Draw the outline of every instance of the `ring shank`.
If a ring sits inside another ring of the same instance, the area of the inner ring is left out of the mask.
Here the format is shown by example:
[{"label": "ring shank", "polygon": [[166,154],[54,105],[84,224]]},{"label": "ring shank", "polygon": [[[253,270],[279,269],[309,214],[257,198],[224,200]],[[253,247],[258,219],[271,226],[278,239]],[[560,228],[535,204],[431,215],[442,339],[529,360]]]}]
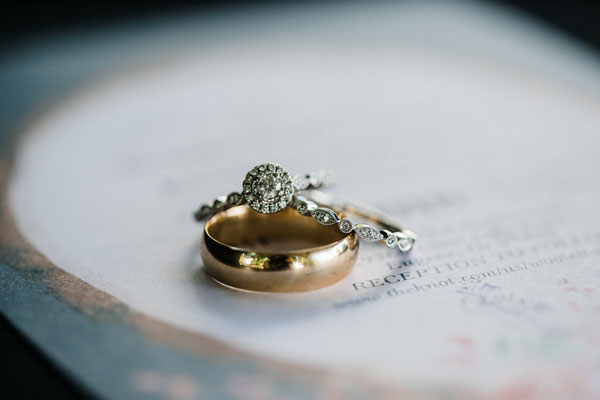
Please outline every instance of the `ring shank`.
[{"label": "ring shank", "polygon": [[307,196],[312,200],[319,204],[332,208],[340,213],[354,215],[368,222],[379,226],[390,231],[406,231],[403,227],[391,217],[364,205],[347,201],[330,195],[318,190],[311,190]]}]

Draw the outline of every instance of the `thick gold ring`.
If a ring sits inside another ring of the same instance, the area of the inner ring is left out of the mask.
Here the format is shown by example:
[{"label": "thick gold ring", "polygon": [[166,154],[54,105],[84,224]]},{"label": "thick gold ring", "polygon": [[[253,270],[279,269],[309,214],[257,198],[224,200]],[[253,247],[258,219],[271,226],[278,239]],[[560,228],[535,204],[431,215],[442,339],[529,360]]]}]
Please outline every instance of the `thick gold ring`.
[{"label": "thick gold ring", "polygon": [[345,234],[331,226],[324,226],[310,218],[306,218],[289,208],[274,214],[264,214],[256,212],[245,204],[222,211],[213,216],[205,225],[201,248],[201,255],[207,273],[218,282],[234,288],[257,291],[282,292],[304,291],[328,286],[347,276],[355,263],[358,255],[358,239],[355,233]]}]

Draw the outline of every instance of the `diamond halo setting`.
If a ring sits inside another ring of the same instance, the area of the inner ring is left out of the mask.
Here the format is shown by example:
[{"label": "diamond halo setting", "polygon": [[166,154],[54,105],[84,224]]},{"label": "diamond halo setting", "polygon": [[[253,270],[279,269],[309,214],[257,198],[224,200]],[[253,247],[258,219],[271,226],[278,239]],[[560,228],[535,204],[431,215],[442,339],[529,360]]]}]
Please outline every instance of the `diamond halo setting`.
[{"label": "diamond halo setting", "polygon": [[[259,213],[268,214],[276,213],[289,206],[295,209],[302,215],[309,216],[321,225],[337,225],[340,231],[345,234],[355,233],[361,239],[368,242],[381,242],[390,247],[396,247],[403,253],[409,253],[418,237],[412,232],[405,229],[386,216],[330,196],[318,190],[314,190],[331,184],[331,174],[324,171],[319,171],[293,177],[280,165],[272,163],[265,163],[256,166],[246,174],[241,192],[235,191],[226,196],[217,197],[213,202],[202,204],[194,214],[196,221],[203,221],[215,215],[232,207],[245,204]],[[349,218],[343,215],[347,212],[352,213],[365,218],[376,226],[365,223],[354,224]]]},{"label": "diamond halo setting", "polygon": [[274,213],[282,210],[292,201],[293,193],[293,181],[289,174],[284,168],[279,165],[271,163],[266,163],[257,166],[248,172],[243,182],[243,190],[242,195],[250,207],[256,211],[262,213]]}]

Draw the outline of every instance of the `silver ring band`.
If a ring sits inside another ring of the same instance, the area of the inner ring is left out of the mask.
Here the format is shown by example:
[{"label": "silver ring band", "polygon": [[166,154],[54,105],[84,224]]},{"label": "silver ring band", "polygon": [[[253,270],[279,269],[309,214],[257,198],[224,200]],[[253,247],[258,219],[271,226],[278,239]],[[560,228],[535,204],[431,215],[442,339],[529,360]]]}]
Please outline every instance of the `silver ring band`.
[{"label": "silver ring band", "polygon": [[[282,167],[273,163],[265,163],[255,167],[247,173],[242,185],[242,191],[219,197],[211,203],[201,205],[194,215],[197,221],[205,220],[217,213],[239,205],[246,204],[259,213],[267,214],[279,212],[289,206],[294,207],[301,215],[309,215],[322,225],[332,225],[337,224],[341,232],[348,234],[354,231],[360,239],[371,242],[381,242],[391,248],[396,247],[403,253],[411,250],[417,238],[414,233],[402,227],[391,218],[367,207],[332,197],[316,189],[332,184],[332,174],[327,171],[319,171],[293,177]],[[369,223],[354,223],[346,214],[352,214],[364,219]]]},{"label": "silver ring band", "polygon": [[[360,239],[370,242],[382,242],[389,248],[397,247],[402,252],[410,251],[417,239],[417,235],[411,231],[404,228],[390,217],[368,207],[351,202],[339,199],[317,190],[311,190],[307,195],[301,194],[296,194],[296,201],[293,205],[299,213],[313,217],[316,221],[324,225],[332,225],[337,224],[340,230],[344,233],[356,232]],[[365,220],[370,223],[353,223],[351,219],[344,215],[354,215]]]}]

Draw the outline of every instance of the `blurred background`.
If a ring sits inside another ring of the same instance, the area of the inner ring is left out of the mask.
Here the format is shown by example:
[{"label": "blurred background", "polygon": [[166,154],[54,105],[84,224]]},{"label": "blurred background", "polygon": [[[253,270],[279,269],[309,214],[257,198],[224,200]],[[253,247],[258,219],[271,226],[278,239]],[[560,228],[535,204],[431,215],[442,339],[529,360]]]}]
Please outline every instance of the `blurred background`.
[{"label": "blurred background", "polygon": [[[153,1],[139,2],[105,1],[96,3],[84,2],[73,3],[49,2],[37,4],[21,2],[5,5],[0,26],[0,50],[14,49],[50,35],[77,35],[81,31],[148,18],[176,15],[190,11],[204,13],[251,12],[255,9],[281,2],[255,1],[203,2],[199,4],[194,2],[176,1],[167,2]],[[63,398],[87,398],[86,394],[66,379],[49,361],[44,359],[3,317],[0,322],[0,337],[3,392],[19,392],[21,398]],[[499,1],[493,2],[530,17],[579,42],[598,53],[600,49],[600,2],[578,0],[569,2],[557,1]]]},{"label": "blurred background", "polygon": [[[256,8],[285,3],[265,0],[251,1],[238,0],[225,2],[215,1],[194,2],[190,1],[155,1],[135,2],[113,1],[68,3],[70,2],[41,2],[34,4],[27,2],[15,2],[3,10],[2,24],[0,26],[1,42],[5,45],[13,45],[29,39],[42,36],[49,33],[70,31],[76,34],[77,29],[83,29],[91,26],[113,23],[135,18],[151,17],[155,15],[174,14],[191,10],[209,12]],[[532,0],[528,1],[510,0],[490,1],[514,9],[520,13],[531,16],[585,43],[596,50],[600,51],[600,3],[596,1],[575,0],[571,1],[554,1]],[[307,3],[289,1],[286,3]]]}]

